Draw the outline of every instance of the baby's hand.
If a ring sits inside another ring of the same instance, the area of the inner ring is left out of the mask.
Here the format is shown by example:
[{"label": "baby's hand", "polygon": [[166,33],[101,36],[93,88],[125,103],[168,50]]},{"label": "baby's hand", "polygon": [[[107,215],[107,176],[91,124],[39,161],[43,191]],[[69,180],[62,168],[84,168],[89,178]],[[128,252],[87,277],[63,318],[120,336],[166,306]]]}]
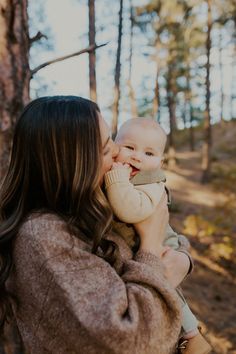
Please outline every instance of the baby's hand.
[{"label": "baby's hand", "polygon": [[116,169],[129,169],[130,167],[130,165],[126,163],[124,164],[120,162],[114,162],[111,169],[113,170]]}]

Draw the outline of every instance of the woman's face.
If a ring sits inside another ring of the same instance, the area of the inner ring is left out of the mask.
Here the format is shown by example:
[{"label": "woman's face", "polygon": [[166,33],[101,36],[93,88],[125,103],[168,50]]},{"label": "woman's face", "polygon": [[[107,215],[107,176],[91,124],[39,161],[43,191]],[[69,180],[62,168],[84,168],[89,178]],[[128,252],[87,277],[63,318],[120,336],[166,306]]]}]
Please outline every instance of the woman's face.
[{"label": "woman's face", "polygon": [[102,142],[102,147],[103,153],[102,158],[103,162],[102,165],[101,178],[103,179],[105,173],[109,171],[111,168],[115,158],[118,154],[119,150],[118,144],[117,146],[112,140],[110,136],[110,133],[109,128],[107,124],[101,115],[100,113],[99,116],[99,123]]}]

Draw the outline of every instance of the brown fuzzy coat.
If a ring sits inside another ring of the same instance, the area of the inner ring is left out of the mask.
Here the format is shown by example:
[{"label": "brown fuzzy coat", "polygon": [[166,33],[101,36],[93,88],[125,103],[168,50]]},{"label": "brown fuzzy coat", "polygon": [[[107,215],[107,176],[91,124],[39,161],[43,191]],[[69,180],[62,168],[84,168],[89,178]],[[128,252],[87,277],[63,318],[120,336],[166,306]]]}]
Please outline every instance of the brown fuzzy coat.
[{"label": "brown fuzzy coat", "polygon": [[24,343],[29,353],[34,354],[96,354],[172,354],[180,331],[180,307],[175,290],[171,288],[165,278],[161,261],[154,255],[144,252],[140,252],[132,259],[131,251],[122,238],[117,235],[111,237],[118,244],[121,256],[117,262],[119,270],[113,268],[103,259],[91,253],[89,246],[78,238],[69,234],[65,222],[55,215],[51,214],[38,215],[34,214],[23,224],[17,237],[14,246],[13,258],[15,266],[8,283],[8,287],[17,297],[19,301],[19,307],[14,309],[14,314]]}]

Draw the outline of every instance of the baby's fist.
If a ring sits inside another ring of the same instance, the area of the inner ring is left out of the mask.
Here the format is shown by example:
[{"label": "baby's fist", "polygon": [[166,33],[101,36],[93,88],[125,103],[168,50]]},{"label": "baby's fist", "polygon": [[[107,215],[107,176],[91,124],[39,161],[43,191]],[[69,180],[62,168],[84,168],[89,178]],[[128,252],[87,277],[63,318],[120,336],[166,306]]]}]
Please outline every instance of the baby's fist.
[{"label": "baby's fist", "polygon": [[126,163],[124,164],[120,162],[113,162],[112,169],[112,170],[117,169],[128,169],[130,168],[129,164]]}]

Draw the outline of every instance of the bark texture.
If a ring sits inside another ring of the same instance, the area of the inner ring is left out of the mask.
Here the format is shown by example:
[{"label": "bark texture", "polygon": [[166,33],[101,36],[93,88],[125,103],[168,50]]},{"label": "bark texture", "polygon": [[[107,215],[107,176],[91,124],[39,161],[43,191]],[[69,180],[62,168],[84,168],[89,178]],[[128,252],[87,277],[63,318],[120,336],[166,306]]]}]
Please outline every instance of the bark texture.
[{"label": "bark texture", "polygon": [[167,78],[167,102],[169,114],[169,128],[170,130],[168,138],[168,167],[170,170],[174,170],[176,166],[176,161],[175,144],[174,139],[176,127],[176,108],[175,95],[175,91],[173,79],[171,76],[171,71],[169,70]]},{"label": "bark texture", "polygon": [[129,57],[129,75],[127,83],[129,90],[129,95],[131,111],[131,114],[133,118],[138,116],[137,104],[136,103],[135,94],[134,89],[132,83],[132,68],[133,48],[133,38],[134,20],[133,9],[132,0],[129,1],[130,11],[130,30]]},{"label": "bark texture", "polygon": [[27,0],[0,0],[0,83],[0,180],[2,179],[6,171],[8,163],[11,146],[12,133],[17,119],[24,106],[29,100],[29,83],[30,79],[29,58],[29,45],[30,45],[28,29]]},{"label": "bark texture", "polygon": [[203,172],[202,177],[202,183],[206,183],[210,181],[211,175],[210,177],[211,171],[211,124],[210,107],[210,100],[211,96],[210,89],[210,63],[211,41],[212,18],[211,7],[211,0],[207,0],[208,10],[208,20],[207,29],[206,52],[207,56],[206,71],[206,104],[204,122],[205,140],[203,145],[202,154],[202,168]]},{"label": "bark texture", "polygon": [[[96,53],[94,49],[93,51],[89,52],[89,74],[90,92],[90,96],[91,100],[96,102],[97,100],[96,70]],[[95,0],[88,0],[89,14],[89,45],[95,45],[95,35],[96,31],[95,26]]]},{"label": "bark texture", "polygon": [[122,38],[123,18],[123,0],[120,0],[119,20],[118,35],[118,39],[117,54],[116,58],[115,77],[115,81],[114,98],[113,109],[112,130],[112,135],[113,139],[115,137],[117,133],[118,119],[119,111],[120,91],[120,82],[121,62],[121,44]]}]

